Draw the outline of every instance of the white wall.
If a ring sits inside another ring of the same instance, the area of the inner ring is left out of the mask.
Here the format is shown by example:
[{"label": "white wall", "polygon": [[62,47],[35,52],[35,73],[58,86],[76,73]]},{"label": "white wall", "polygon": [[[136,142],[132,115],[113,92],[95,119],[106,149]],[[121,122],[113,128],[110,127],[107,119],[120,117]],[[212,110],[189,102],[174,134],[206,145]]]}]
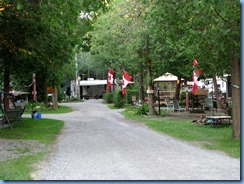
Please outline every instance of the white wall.
[{"label": "white wall", "polygon": [[[204,85],[207,90],[208,88],[210,93],[213,89],[215,91],[214,87],[212,83],[212,79],[211,78],[207,78],[209,79],[205,79],[209,81],[209,85],[204,84],[204,80],[202,80],[198,81],[198,84],[201,89]],[[227,86],[227,82],[226,82],[220,78],[217,78],[217,84],[219,87],[219,89],[223,92],[221,93],[226,93]]]}]

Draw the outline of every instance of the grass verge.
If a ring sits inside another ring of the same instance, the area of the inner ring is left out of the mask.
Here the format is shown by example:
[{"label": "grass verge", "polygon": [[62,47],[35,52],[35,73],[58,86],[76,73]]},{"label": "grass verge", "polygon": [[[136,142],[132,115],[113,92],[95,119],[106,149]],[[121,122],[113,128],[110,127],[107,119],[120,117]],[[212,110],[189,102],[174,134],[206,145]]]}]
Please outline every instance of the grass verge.
[{"label": "grass verge", "polygon": [[71,107],[59,105],[59,108],[57,110],[52,108],[49,109],[45,111],[42,111],[43,114],[55,114],[68,113],[73,111]]},{"label": "grass verge", "polygon": [[219,151],[223,152],[232,157],[236,158],[240,158],[240,140],[235,140],[231,138],[232,132],[232,126],[221,126],[217,127],[200,125],[192,125],[191,121],[187,120],[183,120],[174,118],[162,117],[154,118],[139,116],[135,116],[129,109],[121,113],[127,118],[136,120],[144,123],[145,125],[154,130],[185,141],[188,141],[193,144],[201,147],[207,149]]},{"label": "grass verge", "polygon": [[0,180],[30,180],[31,178],[30,174],[33,172],[34,166],[32,166],[43,158],[47,150],[47,145],[53,141],[62,128],[65,122],[59,120],[47,119],[37,119],[23,118],[23,122],[18,122],[13,125],[13,129],[8,128],[0,129],[0,138],[8,139],[21,140],[36,140],[46,145],[44,150],[36,154],[31,155],[27,156],[21,156],[15,159],[3,161],[0,162]]}]

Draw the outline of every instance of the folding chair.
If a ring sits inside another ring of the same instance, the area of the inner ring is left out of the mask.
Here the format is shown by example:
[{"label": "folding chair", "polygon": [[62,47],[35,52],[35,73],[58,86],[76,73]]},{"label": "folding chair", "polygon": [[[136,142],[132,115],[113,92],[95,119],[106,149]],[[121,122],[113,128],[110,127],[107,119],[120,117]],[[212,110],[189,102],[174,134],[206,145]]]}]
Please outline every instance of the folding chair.
[{"label": "folding chair", "polygon": [[170,103],[169,99],[167,98],[166,97],[165,102],[167,107],[167,111],[174,111],[174,105]]},{"label": "folding chair", "polygon": [[22,109],[19,109],[18,115],[17,119],[21,121],[22,121],[22,116],[26,108],[26,103]]},{"label": "folding chair", "polygon": [[212,98],[205,98],[204,106],[204,110],[208,110],[206,109],[211,110],[213,107],[213,103]]},{"label": "folding chair", "polygon": [[178,100],[173,100],[174,111],[179,111],[177,112],[186,111],[186,109],[182,107],[179,106],[179,104]]}]

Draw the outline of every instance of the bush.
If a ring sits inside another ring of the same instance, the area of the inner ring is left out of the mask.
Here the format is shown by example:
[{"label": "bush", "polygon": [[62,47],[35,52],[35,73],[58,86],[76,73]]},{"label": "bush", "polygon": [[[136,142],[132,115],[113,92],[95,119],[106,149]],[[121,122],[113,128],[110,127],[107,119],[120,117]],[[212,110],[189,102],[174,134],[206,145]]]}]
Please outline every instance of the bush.
[{"label": "bush", "polygon": [[147,104],[143,104],[143,105],[138,106],[138,108],[136,108],[132,106],[127,107],[126,110],[127,113],[133,116],[147,115],[149,111],[149,108]]},{"label": "bush", "polygon": [[136,96],[137,100],[139,97],[139,91],[135,89],[126,89],[126,103],[131,104],[132,100],[132,96]]},{"label": "bush", "polygon": [[113,98],[113,102],[115,106],[115,107],[119,108],[123,108],[126,103],[126,97],[122,95],[122,90],[115,90],[114,93]]},{"label": "bush", "polygon": [[113,93],[104,93],[103,95],[103,99],[105,102],[110,104],[113,103]]},{"label": "bush", "polygon": [[137,115],[147,115],[149,111],[149,108],[147,104],[142,104],[140,107],[139,105],[135,113]]},{"label": "bush", "polygon": [[46,110],[47,108],[46,104],[43,102],[29,101],[26,106],[26,108],[25,112],[30,112],[37,111],[41,112]]}]

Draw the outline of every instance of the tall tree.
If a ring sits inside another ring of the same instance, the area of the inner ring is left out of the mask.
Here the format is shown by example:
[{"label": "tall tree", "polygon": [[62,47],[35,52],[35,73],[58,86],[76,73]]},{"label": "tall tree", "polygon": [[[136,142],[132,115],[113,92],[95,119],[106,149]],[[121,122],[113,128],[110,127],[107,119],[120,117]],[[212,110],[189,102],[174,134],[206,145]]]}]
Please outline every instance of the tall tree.
[{"label": "tall tree", "polygon": [[[96,54],[100,60],[102,59],[105,65],[109,66],[118,70],[122,68],[126,69],[130,73],[136,73],[138,77],[140,82],[139,86],[140,92],[140,99],[144,100],[143,78],[148,78],[148,91],[153,90],[152,83],[152,78],[151,74],[152,64],[149,53],[150,53],[149,37],[147,25],[143,21],[145,17],[146,8],[147,6],[143,4],[141,0],[133,1],[132,0],[126,1],[119,0],[114,2],[111,6],[110,11],[105,14],[101,15],[97,20],[95,24],[95,28],[93,32],[91,32],[92,36],[92,53]],[[153,98],[151,98],[152,94],[150,93],[149,103],[153,105]],[[153,114],[152,107],[149,112]],[[146,65],[149,68],[141,68]],[[148,75],[146,75],[146,71],[148,71]]]}]

